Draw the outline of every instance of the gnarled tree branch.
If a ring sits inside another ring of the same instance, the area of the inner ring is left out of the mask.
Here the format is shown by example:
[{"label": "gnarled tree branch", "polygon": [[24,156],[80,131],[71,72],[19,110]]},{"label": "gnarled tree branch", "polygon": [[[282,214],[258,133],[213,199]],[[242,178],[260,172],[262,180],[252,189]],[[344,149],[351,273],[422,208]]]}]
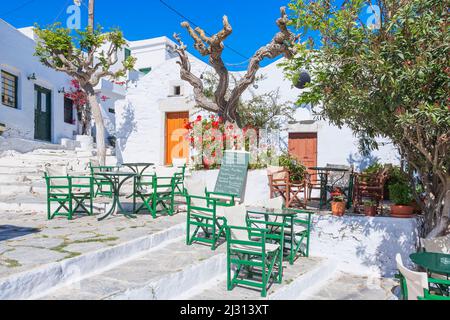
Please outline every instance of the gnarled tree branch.
[{"label": "gnarled tree branch", "polygon": [[180,45],[177,50],[180,59],[179,64],[181,67],[181,78],[191,84],[194,89],[195,99],[199,106],[206,110],[216,112],[223,117],[225,121],[235,122],[240,126],[240,120],[237,110],[241,96],[250,85],[255,81],[257,72],[260,68],[260,63],[266,58],[275,58],[281,55],[287,58],[293,57],[294,51],[294,44],[298,40],[298,36],[294,35],[288,28],[288,17],[286,13],[286,7],[280,8],[281,16],[276,22],[280,30],[268,44],[257,51],[250,60],[246,74],[240,79],[232,90],[229,97],[226,96],[229,89],[229,73],[223,61],[222,56],[224,48],[223,42],[232,32],[232,28],[225,15],[223,19],[223,29],[217,33],[211,36],[207,36],[206,32],[200,28],[193,29],[188,22],[182,22],[182,27],[186,28],[188,32],[194,41],[194,48],[203,56],[209,56],[209,62],[219,77],[219,82],[214,95],[214,102],[212,102],[203,94],[203,84],[200,78],[192,74],[188,57],[186,53],[186,47],[176,33],[174,37]]}]

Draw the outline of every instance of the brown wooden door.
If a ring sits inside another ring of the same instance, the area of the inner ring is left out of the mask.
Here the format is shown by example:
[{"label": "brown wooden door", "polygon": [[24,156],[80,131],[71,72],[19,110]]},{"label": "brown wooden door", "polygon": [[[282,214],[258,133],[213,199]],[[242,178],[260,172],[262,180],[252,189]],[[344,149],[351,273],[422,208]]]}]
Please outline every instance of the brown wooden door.
[{"label": "brown wooden door", "polygon": [[185,135],[187,131],[185,127],[189,120],[189,112],[175,112],[171,113],[166,113],[166,133],[165,137],[166,141],[166,154],[165,161],[167,165],[172,165],[172,158],[189,158],[189,142],[185,139]]},{"label": "brown wooden door", "polygon": [[[289,149],[289,153],[294,156],[300,161],[308,168],[313,167],[317,167],[317,146],[318,140],[317,133],[289,133],[289,143],[288,147]],[[312,177],[315,178],[315,171],[312,170],[307,171],[314,176]]]}]

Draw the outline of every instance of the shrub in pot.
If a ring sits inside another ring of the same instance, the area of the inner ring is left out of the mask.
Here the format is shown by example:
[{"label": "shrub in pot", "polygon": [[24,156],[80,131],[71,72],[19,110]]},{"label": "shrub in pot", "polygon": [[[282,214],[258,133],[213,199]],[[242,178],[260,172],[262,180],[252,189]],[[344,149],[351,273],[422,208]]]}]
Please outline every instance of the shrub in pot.
[{"label": "shrub in pot", "polygon": [[283,153],[279,158],[279,165],[283,167],[290,172],[289,173],[289,174],[291,182],[299,182],[303,181],[307,172],[307,170],[305,166],[301,163],[294,157],[288,153]]},{"label": "shrub in pot", "polygon": [[368,201],[364,201],[364,214],[367,216],[371,217],[375,217],[377,214],[377,209],[376,202],[371,200],[366,200]]},{"label": "shrub in pot", "polygon": [[346,208],[345,198],[342,196],[334,196],[333,199],[332,204],[331,202],[332,214],[335,216],[341,217],[345,214]]},{"label": "shrub in pot", "polygon": [[391,216],[403,218],[404,217],[411,217],[414,212],[414,208],[411,204],[413,200],[411,189],[409,185],[402,182],[398,182],[389,186],[390,198],[393,203],[394,203],[391,207]]}]

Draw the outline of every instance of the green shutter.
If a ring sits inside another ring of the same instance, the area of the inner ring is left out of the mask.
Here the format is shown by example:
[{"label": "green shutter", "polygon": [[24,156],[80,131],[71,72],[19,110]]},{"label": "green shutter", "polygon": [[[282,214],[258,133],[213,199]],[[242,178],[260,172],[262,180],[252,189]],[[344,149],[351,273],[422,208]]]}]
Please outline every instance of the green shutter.
[{"label": "green shutter", "polygon": [[139,69],[140,72],[145,74],[145,75],[151,72],[152,68],[150,66],[149,68],[145,68]]},{"label": "green shutter", "polygon": [[125,48],[124,51],[125,59],[123,60],[127,60],[131,55],[131,50],[127,48]]}]

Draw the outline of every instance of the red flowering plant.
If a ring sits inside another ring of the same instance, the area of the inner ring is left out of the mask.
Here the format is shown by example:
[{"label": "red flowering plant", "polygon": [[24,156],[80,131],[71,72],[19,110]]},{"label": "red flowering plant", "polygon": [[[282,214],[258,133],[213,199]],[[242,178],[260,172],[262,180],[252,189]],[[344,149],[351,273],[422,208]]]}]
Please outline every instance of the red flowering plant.
[{"label": "red flowering plant", "polygon": [[186,138],[189,142],[197,155],[197,159],[194,161],[198,164],[200,163],[207,169],[216,168],[220,163],[223,155],[224,145],[226,138],[224,129],[225,125],[222,119],[213,115],[205,118],[199,115],[195,120],[186,124],[185,128],[187,131]]},{"label": "red flowering plant", "polygon": [[[91,111],[88,102],[88,98],[85,92],[81,88],[79,83],[77,80],[73,79],[71,83],[70,91],[64,94],[65,97],[73,101],[74,108],[76,108],[81,126],[81,135],[89,135],[91,116]],[[102,102],[106,102],[110,98],[104,95],[102,95],[99,97]]]}]

